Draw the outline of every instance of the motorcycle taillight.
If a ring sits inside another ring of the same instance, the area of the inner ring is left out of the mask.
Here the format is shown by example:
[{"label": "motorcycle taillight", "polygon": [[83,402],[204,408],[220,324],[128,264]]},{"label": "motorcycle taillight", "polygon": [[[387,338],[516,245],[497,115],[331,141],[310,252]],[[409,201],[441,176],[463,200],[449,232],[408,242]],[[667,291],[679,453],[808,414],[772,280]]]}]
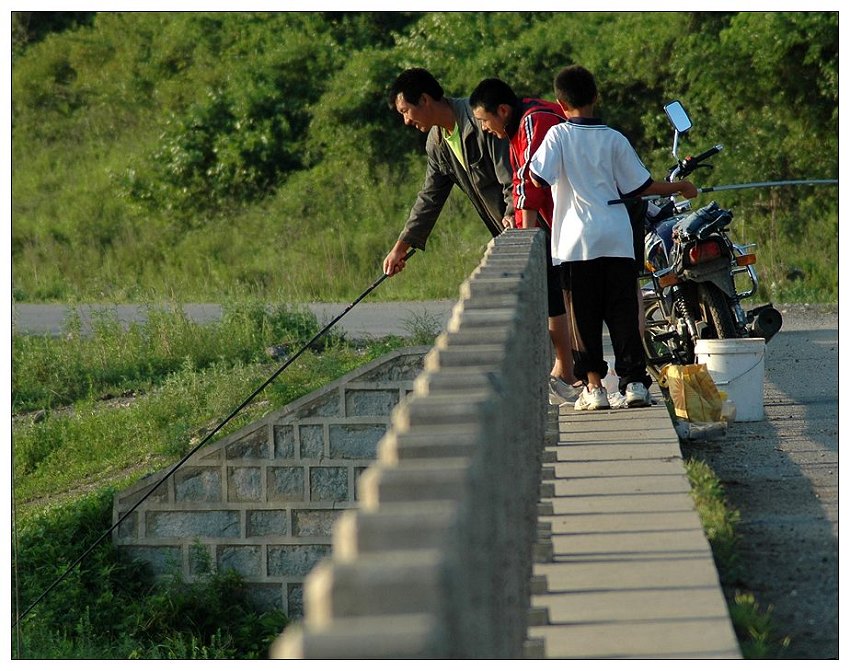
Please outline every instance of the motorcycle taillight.
[{"label": "motorcycle taillight", "polygon": [[715,240],[709,240],[695,244],[688,252],[689,259],[692,264],[697,264],[709,261],[718,258],[722,255],[722,249],[720,243]]}]

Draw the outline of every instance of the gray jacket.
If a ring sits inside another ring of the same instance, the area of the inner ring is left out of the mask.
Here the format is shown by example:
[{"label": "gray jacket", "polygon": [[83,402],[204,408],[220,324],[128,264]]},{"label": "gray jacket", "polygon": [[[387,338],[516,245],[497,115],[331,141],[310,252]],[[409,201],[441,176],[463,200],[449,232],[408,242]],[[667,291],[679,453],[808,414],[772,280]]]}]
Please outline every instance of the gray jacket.
[{"label": "gray jacket", "polygon": [[458,99],[446,98],[454,110],[462,140],[462,149],[468,172],[460,163],[442,136],[441,129],[436,126],[429,131],[426,143],[426,152],[428,161],[425,179],[399,239],[415,248],[423,249],[453,186],[458,185],[467,196],[494,238],[503,231],[502,218],[506,215],[513,217],[514,208],[512,192],[512,169],[509,156],[509,142],[484,131],[473,117],[468,98]]}]

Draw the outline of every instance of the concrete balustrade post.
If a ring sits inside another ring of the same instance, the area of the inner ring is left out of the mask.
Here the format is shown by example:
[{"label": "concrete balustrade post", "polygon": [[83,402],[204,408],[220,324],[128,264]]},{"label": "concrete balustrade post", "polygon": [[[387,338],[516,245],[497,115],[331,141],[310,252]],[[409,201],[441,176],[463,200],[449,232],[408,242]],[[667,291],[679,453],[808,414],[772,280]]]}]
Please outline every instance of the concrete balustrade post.
[{"label": "concrete balustrade post", "polygon": [[304,590],[306,620],[285,630],[271,650],[272,657],[297,658],[521,658],[526,634],[543,444],[548,420],[546,385],[549,364],[544,235],[536,230],[509,230],[490,243],[480,265],[460,287],[460,297],[444,333],[438,337],[410,394],[392,411],[390,428],[377,445],[377,460],[359,479],[359,509],[346,512],[333,525],[333,551],[309,574]]}]

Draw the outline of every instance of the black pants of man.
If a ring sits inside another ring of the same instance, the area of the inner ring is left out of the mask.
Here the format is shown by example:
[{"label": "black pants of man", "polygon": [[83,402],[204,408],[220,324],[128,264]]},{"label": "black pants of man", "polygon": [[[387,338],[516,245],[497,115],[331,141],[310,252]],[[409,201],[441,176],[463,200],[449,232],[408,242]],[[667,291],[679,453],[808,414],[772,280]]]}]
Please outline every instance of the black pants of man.
[{"label": "black pants of man", "polygon": [[601,257],[593,260],[571,262],[560,264],[562,285],[567,294],[566,304],[572,325],[574,370],[575,376],[586,383],[588,371],[596,372],[604,379],[609,369],[603,355],[603,323],[607,325],[615,357],[615,368],[620,380],[619,389],[623,394],[628,383],[641,382],[648,388],[652,381],[647,373],[645,355],[638,322],[637,275],[634,258]]}]

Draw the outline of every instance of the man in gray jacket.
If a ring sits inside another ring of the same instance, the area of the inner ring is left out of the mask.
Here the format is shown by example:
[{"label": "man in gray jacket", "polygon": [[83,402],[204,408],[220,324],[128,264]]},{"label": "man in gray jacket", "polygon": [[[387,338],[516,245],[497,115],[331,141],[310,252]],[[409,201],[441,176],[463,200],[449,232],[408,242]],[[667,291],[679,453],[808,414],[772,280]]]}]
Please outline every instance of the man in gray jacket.
[{"label": "man in gray jacket", "polygon": [[411,247],[422,250],[454,185],[463,190],[493,237],[514,224],[514,209],[512,193],[512,168],[510,163],[508,142],[484,132],[473,117],[468,100],[444,97],[442,87],[428,71],[421,68],[412,68],[401,73],[391,87],[388,104],[402,115],[405,123],[427,134],[426,149],[428,161],[425,179],[400,237],[383,262],[384,273],[391,276],[403,270],[405,256]]},{"label": "man in gray jacket", "polygon": [[[427,166],[425,179],[401,235],[382,263],[384,272],[388,277],[403,271],[405,264],[405,256],[411,248],[423,249],[453,186],[457,185],[463,190],[493,237],[497,236],[506,228],[515,228],[515,211],[513,195],[513,169],[511,165],[509,140],[485,132],[473,115],[468,98],[445,98],[442,87],[426,69],[412,68],[401,73],[390,88],[388,105],[402,115],[404,123],[428,134],[426,142]],[[554,310],[550,301],[549,331],[557,355],[549,380],[549,399],[552,404],[572,403],[578,391],[570,386],[574,382],[566,321],[558,318],[566,310]],[[550,287],[561,298],[561,287]]]}]

